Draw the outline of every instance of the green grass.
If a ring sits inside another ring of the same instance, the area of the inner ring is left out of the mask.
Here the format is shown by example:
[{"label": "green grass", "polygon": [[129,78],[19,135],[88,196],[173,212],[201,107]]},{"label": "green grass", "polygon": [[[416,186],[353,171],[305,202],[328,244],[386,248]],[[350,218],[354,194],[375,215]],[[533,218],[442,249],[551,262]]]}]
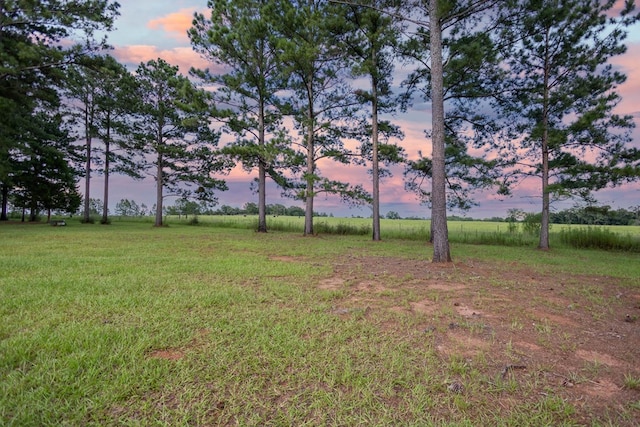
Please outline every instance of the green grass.
[{"label": "green grass", "polygon": [[[0,252],[0,425],[255,425],[503,425],[571,425],[572,407],[560,398],[541,396],[535,401],[502,413],[476,385],[494,380],[482,376],[468,361],[456,357],[444,365],[432,344],[422,333],[402,333],[381,327],[391,320],[402,323],[410,320],[391,313],[372,322],[356,310],[342,317],[335,314],[336,291],[318,289],[317,282],[332,275],[332,264],[349,256],[393,256],[428,261],[429,251],[422,240],[389,240],[373,244],[368,236],[333,235],[308,238],[286,232],[256,233],[245,228],[199,227],[176,224],[156,229],[145,223],[115,221],[110,225],[69,223],[66,228],[41,225],[0,225],[0,235],[7,250]],[[636,285],[640,272],[637,255],[564,249],[544,254],[532,249],[453,244],[453,259],[486,259],[525,263],[537,268],[618,277]],[[469,382],[474,402],[446,391],[452,379],[461,377]]]}]

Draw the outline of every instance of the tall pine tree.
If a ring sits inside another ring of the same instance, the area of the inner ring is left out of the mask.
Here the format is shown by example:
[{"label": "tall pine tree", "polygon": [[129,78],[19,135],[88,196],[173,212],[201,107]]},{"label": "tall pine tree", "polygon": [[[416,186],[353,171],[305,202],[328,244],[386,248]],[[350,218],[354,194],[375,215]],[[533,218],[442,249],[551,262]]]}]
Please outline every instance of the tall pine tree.
[{"label": "tall pine tree", "polygon": [[541,181],[541,229],[539,243],[539,249],[549,249],[549,231],[550,205],[553,197],[587,196],[593,191],[624,179],[628,150],[629,130],[633,125],[632,117],[616,115],[615,108],[621,99],[615,89],[627,78],[609,63],[610,59],[625,52],[626,27],[636,21],[633,2],[626,2],[620,16],[613,16],[614,0],[524,0],[516,2],[519,17],[505,32],[506,38],[513,41],[508,62],[510,77],[506,80],[497,103],[510,125],[513,138],[520,141],[517,151],[504,146],[506,155],[510,155],[519,166],[517,172],[525,176],[537,176]]},{"label": "tall pine tree", "polygon": [[286,88],[286,79],[283,73],[276,35],[273,29],[276,17],[277,3],[272,0],[210,0],[207,5],[211,10],[208,19],[202,14],[196,14],[189,34],[193,48],[211,62],[213,66],[223,69],[217,73],[210,70],[192,70],[192,74],[201,78],[205,84],[217,87],[213,95],[212,116],[224,123],[224,129],[235,136],[235,140],[224,148],[225,153],[237,160],[249,171],[258,170],[258,232],[267,232],[266,213],[266,180],[269,176],[277,183],[282,184],[286,181],[281,172],[291,152],[282,123],[282,102],[278,96]]},{"label": "tall pine tree", "polygon": [[218,134],[210,130],[206,114],[205,94],[195,88],[187,78],[179,74],[177,66],[172,66],[162,59],[141,63],[136,72],[137,95],[139,102],[136,108],[134,130],[136,140],[142,153],[146,154],[148,159],[145,168],[151,172],[156,181],[156,199],[155,226],[163,226],[163,202],[165,197],[169,195],[182,198],[195,198],[210,203],[216,203],[215,191],[227,189],[225,182],[215,177],[215,173],[223,173],[227,166],[215,153],[219,138]]}]

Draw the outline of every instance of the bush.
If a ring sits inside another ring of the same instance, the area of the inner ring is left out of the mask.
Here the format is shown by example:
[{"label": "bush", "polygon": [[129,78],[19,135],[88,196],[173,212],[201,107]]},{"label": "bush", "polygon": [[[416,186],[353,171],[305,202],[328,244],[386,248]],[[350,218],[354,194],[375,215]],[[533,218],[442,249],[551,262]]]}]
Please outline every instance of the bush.
[{"label": "bush", "polygon": [[525,215],[523,222],[523,232],[530,235],[539,235],[541,230],[541,214],[539,213],[535,214],[533,213],[529,213]]}]

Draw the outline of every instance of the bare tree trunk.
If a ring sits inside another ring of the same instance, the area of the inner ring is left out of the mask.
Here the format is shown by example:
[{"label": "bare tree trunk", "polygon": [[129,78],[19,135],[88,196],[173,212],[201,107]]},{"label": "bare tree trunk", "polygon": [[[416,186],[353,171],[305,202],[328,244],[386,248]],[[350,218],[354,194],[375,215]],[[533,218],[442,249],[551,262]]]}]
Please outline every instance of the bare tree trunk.
[{"label": "bare tree trunk", "polygon": [[550,208],[549,179],[549,156],[548,136],[549,95],[549,51],[549,35],[547,30],[547,48],[545,60],[543,104],[543,114],[542,121],[543,131],[541,144],[542,158],[542,202],[541,223],[539,244],[538,248],[544,250],[549,250],[549,212]]},{"label": "bare tree trunk", "polygon": [[[379,188],[379,167],[378,150],[379,146],[378,111],[378,101],[377,86],[378,82],[376,76],[372,76],[372,173],[373,183],[372,188],[373,229],[372,241],[377,241],[381,240],[380,225],[380,211]],[[376,65],[377,61],[375,49],[372,49],[372,63]]]},{"label": "bare tree trunk", "polygon": [[105,142],[105,154],[104,177],[104,187],[103,202],[102,223],[105,224],[108,222],[108,207],[109,185],[110,161],[110,115],[111,114],[107,113],[107,125]]},{"label": "bare tree trunk", "polygon": [[83,219],[85,223],[90,221],[90,190],[91,168],[91,153],[92,139],[89,133],[91,131],[87,129],[86,138],[86,152],[85,179],[85,186],[84,209],[84,215]]},{"label": "bare tree trunk", "polygon": [[442,32],[438,7],[438,0],[429,0],[430,30],[431,74],[432,100],[432,163],[433,167],[432,176],[432,213],[433,263],[440,263],[451,262],[448,237],[446,205],[446,180],[445,157],[444,112],[442,41]]},{"label": "bare tree trunk", "polygon": [[[547,250],[550,248],[549,243],[549,226],[550,204],[550,195],[548,190],[549,182],[549,165],[548,158],[549,156],[546,138],[543,135],[542,171],[542,202],[541,223],[539,244],[538,249]],[[545,129],[544,134],[548,133]]]},{"label": "bare tree trunk", "polygon": [[305,196],[305,217],[304,236],[313,235],[313,216],[315,189],[315,139],[314,141],[315,114],[313,102],[314,96],[313,79],[313,75],[307,77],[308,113],[307,122],[307,170]]},{"label": "bare tree trunk", "polygon": [[[267,232],[266,213],[266,179],[265,162],[261,154],[258,164],[258,171],[259,175],[258,180],[258,208],[259,212],[258,227],[258,232]],[[261,99],[261,103],[259,113],[259,144],[261,148],[264,148],[265,142],[265,130],[264,103]]]},{"label": "bare tree trunk", "polygon": [[159,227],[163,225],[163,165],[163,158],[161,153],[158,153],[157,163],[156,184],[156,207],[155,226]]},{"label": "bare tree trunk", "polygon": [[312,130],[309,130],[307,137],[307,173],[305,195],[305,218],[304,235],[313,235],[313,220],[314,198],[314,190],[315,180],[314,176],[315,172],[314,151],[314,140]]},{"label": "bare tree trunk", "polygon": [[2,183],[1,188],[1,208],[0,221],[7,221],[8,219],[8,189],[9,191],[8,185]]}]

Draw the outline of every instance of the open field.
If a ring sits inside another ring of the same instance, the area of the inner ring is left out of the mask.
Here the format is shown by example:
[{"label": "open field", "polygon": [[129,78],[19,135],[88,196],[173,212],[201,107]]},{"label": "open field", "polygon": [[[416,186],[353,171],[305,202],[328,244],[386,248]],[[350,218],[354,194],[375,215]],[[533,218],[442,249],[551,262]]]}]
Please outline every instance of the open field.
[{"label": "open field", "polygon": [[[640,226],[596,226],[552,224],[550,228],[550,240],[552,246],[630,251],[640,253]],[[478,221],[448,221],[449,242],[461,243],[535,247],[538,243],[539,229],[534,226],[532,230],[527,224],[517,223]],[[381,219],[381,234],[383,239],[401,239],[405,240],[428,241],[430,233],[430,220],[411,220]],[[356,235],[372,235],[371,218],[350,218],[316,217],[314,221],[314,233],[323,234]],[[227,228],[242,228],[257,229],[257,216],[247,216],[234,215],[228,216],[167,217],[170,222],[187,224],[194,221],[201,225],[211,225]],[[268,228],[275,231],[303,232],[304,217],[277,216],[267,218]]]},{"label": "open field", "polygon": [[[430,220],[398,219],[381,219],[381,230],[392,237],[404,234],[421,234],[429,232]],[[506,232],[508,228],[508,222],[496,222],[475,220],[473,221],[449,221],[449,230],[454,236],[457,234],[483,232],[482,233]],[[209,223],[222,226],[244,228],[248,224],[257,223],[257,216],[223,215],[206,216],[200,215],[197,219],[204,223]],[[365,218],[315,217],[313,221],[315,225],[320,227],[324,224],[335,227],[341,225],[345,225],[370,230],[372,219]],[[297,228],[302,232],[304,224],[304,217],[277,216],[279,217],[267,217],[268,225],[280,228]],[[629,234],[640,238],[640,226],[606,226],[605,228],[622,235]],[[559,230],[580,228],[586,226],[574,224],[569,225],[563,224],[551,224],[551,232],[559,232]],[[175,222],[178,218],[170,215],[169,220]],[[182,217],[181,220],[186,222],[190,219]]]},{"label": "open field", "polygon": [[388,239],[374,244],[368,236],[323,235],[305,238],[298,233],[275,231],[262,235],[247,229],[226,227],[196,227],[173,223],[170,227],[152,228],[149,223],[116,221],[111,225],[82,225],[72,220],[67,227],[21,224],[0,224],[0,239],[5,249],[0,255],[0,425],[171,425],[299,426],[304,425],[454,426],[639,425],[640,409],[640,255],[636,253],[578,250],[560,246],[547,253],[524,247],[452,244],[453,263],[445,266],[429,264],[430,249],[424,241]]}]

